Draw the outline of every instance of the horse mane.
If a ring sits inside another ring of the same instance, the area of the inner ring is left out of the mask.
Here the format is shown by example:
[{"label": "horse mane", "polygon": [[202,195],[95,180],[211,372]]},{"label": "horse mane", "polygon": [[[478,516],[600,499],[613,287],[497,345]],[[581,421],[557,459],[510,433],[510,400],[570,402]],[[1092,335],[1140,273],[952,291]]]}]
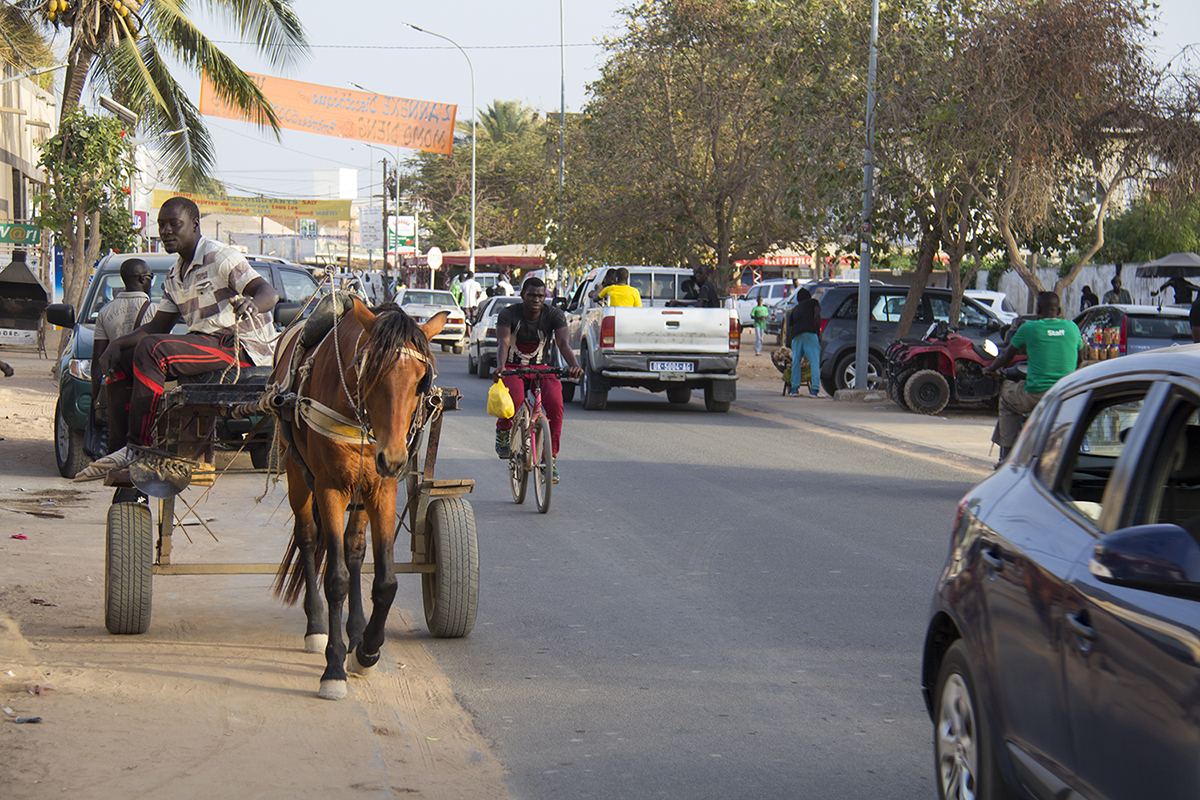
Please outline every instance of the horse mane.
[{"label": "horse mane", "polygon": [[372,309],[376,316],[376,321],[363,347],[359,384],[359,396],[369,394],[394,365],[402,348],[410,347],[428,359],[427,377],[433,375],[434,361],[430,345],[423,331],[413,319],[394,303],[389,302]]}]

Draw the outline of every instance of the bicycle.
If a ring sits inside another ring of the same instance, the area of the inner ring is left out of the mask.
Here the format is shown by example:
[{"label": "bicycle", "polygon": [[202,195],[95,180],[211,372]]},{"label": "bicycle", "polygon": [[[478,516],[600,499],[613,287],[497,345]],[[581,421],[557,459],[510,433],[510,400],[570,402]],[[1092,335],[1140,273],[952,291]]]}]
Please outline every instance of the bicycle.
[{"label": "bicycle", "polygon": [[[554,468],[553,447],[549,422],[542,405],[541,381],[535,381],[531,390],[526,385],[525,396],[514,417],[510,437],[509,477],[514,501],[522,505],[526,496],[529,473],[535,473],[534,492],[539,514],[549,511]],[[569,372],[565,369],[520,367],[506,366],[501,375],[523,377],[561,377]]]}]

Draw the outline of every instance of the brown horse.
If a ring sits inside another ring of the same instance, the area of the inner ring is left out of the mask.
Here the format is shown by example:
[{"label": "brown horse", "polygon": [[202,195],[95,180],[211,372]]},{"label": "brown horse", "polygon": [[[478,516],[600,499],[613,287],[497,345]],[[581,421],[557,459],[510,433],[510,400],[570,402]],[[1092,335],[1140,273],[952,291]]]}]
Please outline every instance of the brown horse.
[{"label": "brown horse", "polygon": [[[380,657],[386,619],[397,589],[393,551],[396,529],[397,477],[409,460],[410,430],[418,407],[432,383],[434,366],[428,340],[440,332],[448,315],[443,312],[420,326],[393,304],[370,310],[356,299],[351,313],[343,313],[331,330],[306,356],[293,388],[299,397],[285,460],[290,504],[295,517],[292,537],[275,582],[275,593],[294,604],[303,586],[307,620],[306,651],[325,651],[327,665],[321,678],[319,697],[338,700],[346,696],[347,645],[341,635],[343,604],[350,599],[346,623],[351,669],[364,674],[372,670]],[[361,582],[368,519],[370,524],[374,572],[371,620],[364,616]],[[295,338],[276,354],[276,373],[289,369]],[[316,580],[324,564],[324,590],[329,615],[324,616]],[[343,518],[350,509],[349,527],[343,530]]]}]

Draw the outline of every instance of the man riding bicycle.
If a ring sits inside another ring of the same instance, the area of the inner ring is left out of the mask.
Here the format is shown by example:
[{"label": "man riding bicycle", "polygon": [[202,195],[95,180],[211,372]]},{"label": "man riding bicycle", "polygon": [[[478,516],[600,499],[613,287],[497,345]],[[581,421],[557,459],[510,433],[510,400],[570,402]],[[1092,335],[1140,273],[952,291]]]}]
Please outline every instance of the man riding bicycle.
[{"label": "man riding bicycle", "polygon": [[[516,405],[524,398],[528,381],[540,381],[544,408],[551,427],[552,450],[555,460],[559,449],[564,409],[561,384],[557,376],[505,376],[505,365],[550,369],[555,346],[569,365],[568,375],[576,379],[584,374],[569,346],[567,322],[562,310],[545,305],[546,285],[540,278],[529,278],[521,285],[521,303],[508,305],[499,313],[496,324],[497,344],[497,366],[493,372],[493,377],[502,378]],[[510,458],[510,443],[511,419],[497,419],[495,447],[499,458]],[[558,483],[559,476],[555,462],[552,481]]]}]

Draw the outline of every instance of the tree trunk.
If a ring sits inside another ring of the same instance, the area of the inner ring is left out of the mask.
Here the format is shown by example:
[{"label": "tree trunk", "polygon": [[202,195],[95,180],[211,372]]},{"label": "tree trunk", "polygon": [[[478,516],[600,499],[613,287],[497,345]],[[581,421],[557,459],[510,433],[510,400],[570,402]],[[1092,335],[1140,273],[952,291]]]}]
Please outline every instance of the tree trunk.
[{"label": "tree trunk", "polygon": [[920,306],[924,290],[932,270],[936,254],[939,249],[941,238],[941,214],[933,213],[930,219],[924,220],[921,242],[919,246],[917,268],[913,274],[912,283],[905,302],[905,306],[895,332],[895,339],[906,338],[909,334],[912,323]]}]

